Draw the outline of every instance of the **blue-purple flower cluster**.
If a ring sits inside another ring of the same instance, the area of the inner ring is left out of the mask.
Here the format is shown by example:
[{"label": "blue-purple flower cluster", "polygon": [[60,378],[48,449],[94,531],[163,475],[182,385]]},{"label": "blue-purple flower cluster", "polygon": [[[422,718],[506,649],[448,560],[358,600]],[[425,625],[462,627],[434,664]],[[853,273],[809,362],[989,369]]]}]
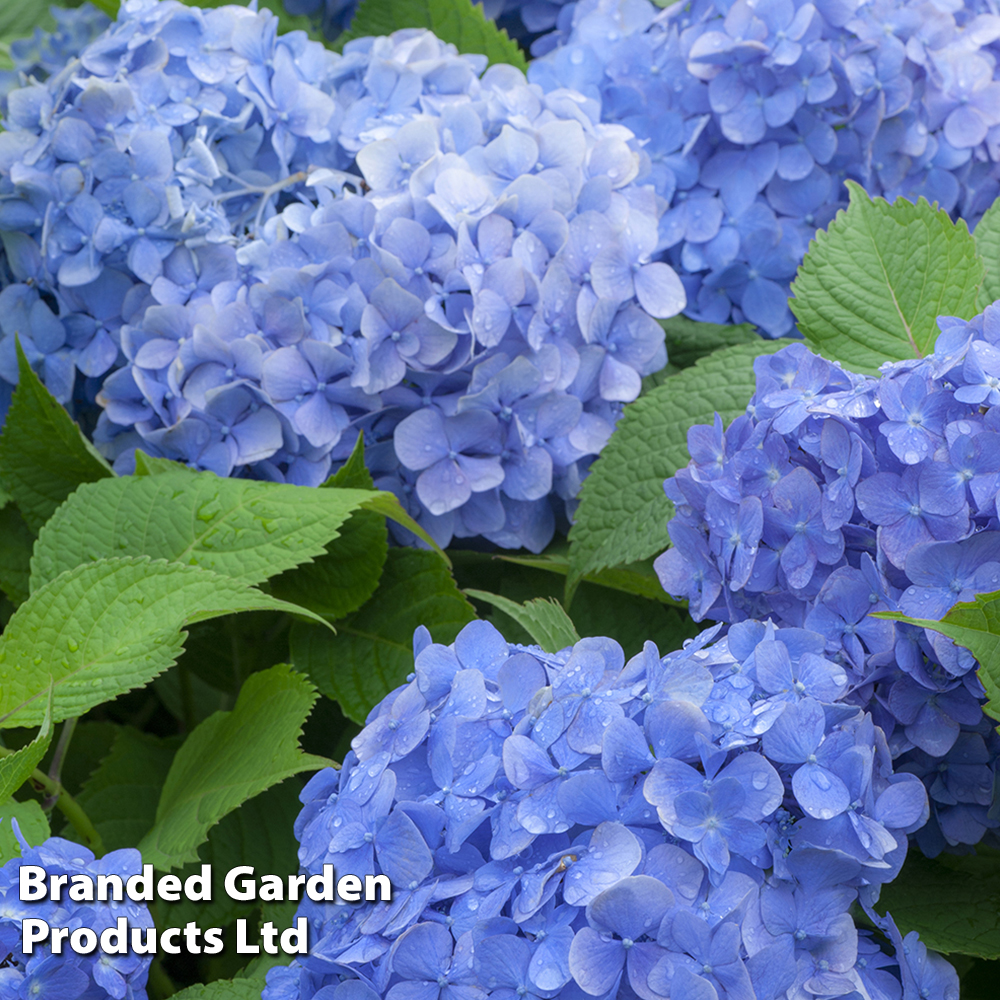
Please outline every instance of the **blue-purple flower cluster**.
[{"label": "blue-purple flower cluster", "polygon": [[671,204],[660,223],[657,251],[679,271],[688,293],[688,316],[710,322],[752,321],[768,336],[786,335],[794,325],[787,303],[789,283],[813,236],[847,201],[844,179],[857,180],[871,195],[927,199],[974,224],[1000,192],[1000,77],[997,70],[1000,17],[992,2],[937,3],[926,0],[737,0],[733,3],[701,0],[659,8],[645,0],[584,0],[561,7],[559,30],[536,42],[528,77],[545,88],[572,87],[602,103],[602,120],[626,124],[646,144],[658,195]]},{"label": "blue-purple flower cluster", "polygon": [[909,834],[927,822],[929,800],[918,777],[894,771],[889,746],[870,714],[848,700],[850,673],[825,655],[822,634],[755,621],[715,627],[662,658],[652,642],[628,662],[614,640],[588,637],[556,654],[507,643],[491,624],[479,620],[467,626],[450,647],[434,644],[424,628],[414,636],[415,672],[373,710],[340,771],[321,771],[306,785],[296,829],[303,871],[384,872],[395,887],[391,903],[361,905],[303,902],[298,913],[310,919],[310,955],[269,975],[264,1000],[386,997],[395,1000],[627,997],[680,1000],[864,997],[899,1000],[905,981],[908,996],[957,1000],[958,980],[950,965],[883,922],[898,945],[893,959],[856,927],[848,909],[858,900],[868,908],[903,863]]},{"label": "blue-purple flower cluster", "polygon": [[[273,208],[273,194],[298,181],[300,168],[328,157],[329,124],[337,111],[334,99],[320,89],[335,58],[300,32],[276,42],[276,18],[235,6],[206,12],[174,2],[129,0],[114,26],[41,84],[31,81],[6,95],[5,130],[0,138],[0,223],[8,267],[17,281],[3,289],[0,385],[8,393],[17,379],[14,334],[56,398],[67,404],[72,398],[77,373],[96,379],[120,364],[121,325],[143,311],[158,280],[183,285],[184,264],[204,280],[221,277],[210,270],[245,221]],[[201,270],[191,256],[204,248],[207,259]]]},{"label": "blue-purple flower cluster", "polygon": [[7,194],[0,211],[9,262],[19,281],[0,292],[0,377],[15,382],[14,332],[58,399],[71,398],[75,372],[106,377],[97,399],[104,408],[95,439],[121,470],[131,469],[135,448],[217,472],[317,485],[364,432],[378,486],[394,490],[437,540],[482,535],[501,546],[543,549],[622,410],[667,358],[658,318],[677,314],[685,304],[684,288],[670,265],[650,262],[663,205],[643,178],[650,163],[626,127],[600,123],[598,104],[566,89],[544,93],[514,68],[459,54],[424,30],[350,43],[340,57],[296,32],[277,38],[273,16],[231,6],[205,12],[166,0],[129,0],[115,25],[62,74],[8,95],[8,130],[0,138],[0,169]]},{"label": "blue-purple flower cluster", "polygon": [[99,875],[113,875],[125,880],[142,872],[142,859],[137,849],[111,851],[99,860],[85,847],[53,836],[37,847],[31,847],[21,838],[21,856],[10,859],[0,870],[0,948],[5,956],[0,969],[0,1000],[146,1000],[146,981],[153,949],[143,956],[132,951],[127,940],[125,954],[107,954],[98,949],[87,955],[74,952],[64,940],[61,953],[54,955],[47,944],[36,944],[30,957],[23,952],[21,924],[25,918],[38,918],[57,928],[90,928],[98,938],[105,929],[118,927],[119,918],[124,917],[130,928],[154,928],[154,923],[146,907],[125,897],[123,902],[76,902],[69,898],[69,886],[64,886],[59,901],[22,902],[19,892],[19,869],[23,863],[43,867],[49,875],[86,876],[95,883]]},{"label": "blue-purple flower cluster", "polygon": [[689,431],[690,464],[664,485],[676,511],[669,528],[673,546],[655,564],[666,591],[688,599],[693,617],[733,622],[762,616],[823,635],[825,653],[845,669],[853,702],[868,708],[887,737],[897,769],[923,777],[930,794],[933,818],[916,837],[925,854],[935,855],[947,846],[974,844],[1000,824],[994,788],[1000,742],[981,709],[983,694],[972,656],[938,633],[870,617],[872,611],[897,610],[914,617],[940,619],[955,602],[1000,589],[1000,526],[997,519],[1000,461],[1000,307],[993,306],[971,321],[943,318],[934,353],[925,359],[884,365],[880,380],[852,374],[796,345],[756,360],[757,389],[746,414],[724,430],[721,421]]}]

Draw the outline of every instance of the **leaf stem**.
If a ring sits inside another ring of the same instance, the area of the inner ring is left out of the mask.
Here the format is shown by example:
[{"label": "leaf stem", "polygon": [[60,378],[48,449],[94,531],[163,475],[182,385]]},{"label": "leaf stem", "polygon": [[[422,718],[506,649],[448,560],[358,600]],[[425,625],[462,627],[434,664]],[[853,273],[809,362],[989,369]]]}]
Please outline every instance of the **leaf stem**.
[{"label": "leaf stem", "polygon": [[[76,801],[63,787],[59,781],[55,781],[36,767],[29,779],[37,790],[43,790],[54,799],[54,804],[84,841],[86,846],[99,856],[104,853],[102,838],[82,808]],[[9,756],[17,751],[5,747],[0,747],[0,757]]]},{"label": "leaf stem", "polygon": [[[49,769],[49,777],[57,784],[61,783],[61,770],[67,751],[78,721],[78,717],[72,717],[64,722],[56,748]],[[50,794],[43,801],[43,810],[50,811],[56,805],[56,797]]]}]

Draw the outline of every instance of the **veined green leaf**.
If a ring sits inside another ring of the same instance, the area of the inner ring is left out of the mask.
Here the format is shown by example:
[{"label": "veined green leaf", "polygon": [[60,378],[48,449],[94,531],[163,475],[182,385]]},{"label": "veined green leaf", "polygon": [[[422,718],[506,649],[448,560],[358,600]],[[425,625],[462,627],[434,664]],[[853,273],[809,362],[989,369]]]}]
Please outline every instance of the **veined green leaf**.
[{"label": "veined green leaf", "polygon": [[358,489],[322,489],[219,477],[210,471],[194,474],[186,471],[106,480],[80,487],[42,529],[32,557],[31,590],[36,590],[66,570],[104,557],[141,555],[201,567],[252,585],[322,554],[348,517],[380,494]]},{"label": "veined green leaf", "polygon": [[22,802],[12,799],[0,807],[0,867],[12,858],[21,856],[21,848],[13,829],[12,820],[16,820],[22,835],[31,846],[41,845],[51,834],[48,821],[38,802],[32,798]]},{"label": "veined green leaf", "polygon": [[557,599],[537,598],[521,604],[502,596],[474,589],[466,589],[467,596],[490,604],[509,615],[522,626],[539,646],[547,652],[555,653],[579,641],[580,637],[572,620]]},{"label": "veined green leaf", "polygon": [[19,379],[0,439],[0,485],[15,501],[30,528],[37,532],[65,499],[81,484],[113,476],[112,470],[87,440],[68,414],[46,389],[29,364],[18,341],[16,345],[19,369]]},{"label": "veined green leaf", "polygon": [[882,887],[878,908],[891,914],[903,934],[916,930],[927,947],[940,952],[976,956],[989,959],[1000,958],[1000,852],[979,846],[973,855],[942,854],[933,859],[924,858],[917,850],[911,850],[898,877]]},{"label": "veined green leaf", "polygon": [[52,740],[52,691],[51,686],[39,732],[33,740],[13,753],[0,758],[0,806],[8,802],[13,795],[30,776],[45,755]]},{"label": "veined green leaf", "polygon": [[584,481],[570,539],[567,600],[583,577],[601,570],[646,559],[669,546],[667,525],[673,509],[663,492],[663,481],[688,463],[687,432],[693,424],[711,424],[717,411],[726,423],[743,413],[754,390],[753,358],[788,345],[758,338],[755,342],[728,347],[709,354],[626,407],[615,431]]},{"label": "veined green leaf", "polygon": [[961,602],[953,606],[941,620],[926,619],[907,616],[897,612],[874,612],[874,617],[900,621],[937,631],[950,638],[958,645],[968,649],[979,662],[978,676],[989,699],[983,710],[993,718],[1000,720],[1000,591],[976,595],[972,602]]},{"label": "veined green leaf", "polygon": [[337,701],[346,716],[361,724],[372,707],[394,688],[403,683],[413,664],[413,631],[422,624],[429,628],[436,642],[450,643],[461,628],[475,617],[474,611],[459,591],[446,567],[431,553],[419,549],[396,548],[389,551],[379,586],[372,598],[355,613],[337,622],[337,635],[298,622],[292,629],[291,653],[294,664],[309,674],[321,692]]},{"label": "veined green leaf", "polygon": [[524,54],[516,42],[509,38],[507,32],[486,19],[480,6],[474,5],[468,0],[363,0],[354,16],[348,30],[337,39],[336,46],[339,52],[347,42],[363,37],[388,35],[401,28],[428,28],[443,41],[453,43],[460,53],[480,53],[486,55],[491,63],[509,63],[526,73],[527,63]]},{"label": "veined green leaf", "polygon": [[882,198],[871,199],[860,186],[849,180],[850,202],[847,212],[839,212],[826,231],[818,231],[791,287],[793,297],[789,304],[808,345],[823,356],[841,362],[852,370],[875,375],[881,363],[925,356],[932,352],[938,334],[937,317],[943,315],[970,319],[976,312],[977,297],[984,273],[983,262],[964,220],[954,223],[946,212],[931,206],[922,197],[916,205],[900,197],[892,206]]},{"label": "veined green leaf", "polygon": [[53,682],[53,722],[86,713],[90,708],[146,684],[173,664],[183,647],[183,625],[245,610],[281,610],[323,621],[312,613],[276,599],[237,581],[200,567],[140,558],[104,559],[65,572],[35,592],[13,615],[0,639],[0,727],[40,725],[45,713],[43,696]]},{"label": "veined green leaf", "polygon": [[973,234],[977,250],[983,259],[985,272],[977,304],[977,311],[980,311],[1000,298],[1000,200],[996,200],[977,223]]},{"label": "veined green leaf", "polygon": [[152,827],[155,821],[157,800],[180,742],[179,738],[163,739],[125,725],[119,729],[110,750],[84,784],[76,800],[91,819],[107,851],[135,846]]},{"label": "veined green leaf", "polygon": [[215,713],[192,732],[175,756],[158,802],[155,825],[138,845],[144,859],[165,871],[198,860],[198,849],[214,825],[244,802],[295,773],[330,766],[330,760],[303,753],[298,745],[301,729],[315,702],[317,692],[307,678],[283,664],[249,676],[244,684],[233,711]]}]

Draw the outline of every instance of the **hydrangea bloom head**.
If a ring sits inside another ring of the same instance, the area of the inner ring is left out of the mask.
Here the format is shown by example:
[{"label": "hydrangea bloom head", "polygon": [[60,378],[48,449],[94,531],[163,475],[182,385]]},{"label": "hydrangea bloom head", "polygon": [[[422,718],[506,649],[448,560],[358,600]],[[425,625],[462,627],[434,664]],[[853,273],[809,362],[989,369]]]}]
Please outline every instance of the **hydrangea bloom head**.
[{"label": "hydrangea bloom head", "polygon": [[[230,7],[210,11],[132,0],[108,34],[82,52],[83,74],[12,92],[0,168],[11,194],[0,214],[0,226],[11,229],[10,261],[22,282],[7,288],[7,337],[0,344],[0,375],[14,381],[13,328],[59,399],[70,399],[75,369],[104,379],[97,441],[121,471],[131,468],[135,447],[217,472],[318,485],[364,432],[379,486],[393,490],[439,541],[479,534],[504,546],[544,547],[623,407],[666,359],[663,333],[654,318],[677,314],[686,292],[670,265],[652,260],[661,205],[644,176],[649,164],[628,128],[600,122],[596,103],[568,90],[546,94],[509,65],[486,69],[484,56],[462,56],[424,30],[403,30],[389,38],[356,40],[338,56],[293,33],[277,38],[270,16]],[[144,69],[155,52],[168,61]]]},{"label": "hydrangea bloom head", "polygon": [[[768,614],[784,625],[806,628],[824,635],[824,654],[842,664],[858,703],[868,704],[887,736],[898,766],[927,777],[936,819],[918,836],[925,852],[934,854],[946,845],[974,843],[999,824],[989,808],[998,740],[979,709],[983,694],[971,655],[937,633],[870,617],[872,611],[896,610],[918,618],[940,618],[957,602],[1000,588],[1000,532],[997,528],[997,498],[1000,487],[998,407],[991,397],[1000,333],[1000,308],[993,306],[969,322],[943,317],[934,353],[925,359],[883,365],[880,379],[854,375],[796,345],[756,359],[757,389],[746,413],[725,430],[720,423],[690,429],[691,463],[664,484],[676,512],[669,528],[673,545],[655,564],[667,592],[688,598],[693,616],[735,622]],[[974,746],[977,777],[954,798],[937,776]]]},{"label": "hydrangea bloom head", "polygon": [[[856,959],[877,950],[846,912],[855,900],[870,903],[903,862],[908,834],[927,820],[926,790],[913,775],[894,773],[885,738],[868,713],[848,701],[845,669],[824,656],[821,634],[746,621],[721,636],[719,625],[662,658],[652,642],[628,662],[611,639],[587,638],[556,654],[508,643],[488,622],[473,622],[447,647],[434,644],[423,628],[415,636],[415,674],[371,712],[340,772],[322,771],[306,787],[296,829],[304,871],[385,872],[396,889],[391,903],[361,905],[302,903],[299,913],[310,918],[310,956],[270,974],[265,1000],[322,997],[344,989],[393,998],[420,995],[575,997],[637,995],[646,999],[681,996],[848,995],[864,991],[877,964]],[[953,976],[942,978],[930,996],[950,996]],[[789,679],[808,675],[807,691]]]},{"label": "hydrangea bloom head", "polygon": [[659,224],[657,251],[681,273],[688,293],[688,316],[712,322],[750,321],[770,337],[788,334],[794,322],[787,305],[788,286],[817,228],[823,228],[846,203],[845,179],[857,180],[872,196],[926,198],[974,224],[1000,191],[997,138],[1000,134],[1000,89],[996,69],[1000,21],[994,6],[984,2],[938,5],[916,0],[833,3],[716,3],[711,0],[669,5],[662,11],[646,0],[586,0],[563,8],[558,29],[535,43],[529,77],[547,89],[570,86],[601,102],[603,120],[625,123],[647,144],[658,194],[671,204]]},{"label": "hydrangea bloom head", "polygon": [[15,822],[15,831],[21,841],[21,856],[10,859],[0,870],[0,897],[3,901],[0,916],[0,940],[6,956],[0,974],[0,996],[5,1000],[34,997],[56,1000],[146,1000],[146,977],[153,957],[135,953],[126,941],[127,953],[109,956],[98,949],[89,955],[75,954],[64,940],[62,953],[54,955],[47,944],[36,945],[30,957],[22,951],[21,921],[30,917],[43,919],[53,928],[91,928],[98,937],[105,929],[116,927],[120,918],[144,935],[155,925],[145,905],[126,898],[123,902],[74,902],[65,887],[59,902],[48,898],[38,902],[21,902],[19,889],[21,864],[43,867],[48,875],[85,876],[96,882],[98,875],[113,875],[125,880],[142,872],[141,855],[134,849],[115,850],[98,859],[85,847],[53,836],[37,847],[31,847],[21,838]]}]

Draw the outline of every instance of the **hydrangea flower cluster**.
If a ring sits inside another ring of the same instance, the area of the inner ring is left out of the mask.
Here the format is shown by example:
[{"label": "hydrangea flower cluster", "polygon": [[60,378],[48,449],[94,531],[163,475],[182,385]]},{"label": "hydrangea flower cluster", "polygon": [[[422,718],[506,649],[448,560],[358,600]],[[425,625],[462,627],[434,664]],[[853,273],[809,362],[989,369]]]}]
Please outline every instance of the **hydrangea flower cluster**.
[{"label": "hydrangea flower cluster", "polygon": [[847,201],[844,179],[854,179],[873,195],[928,199],[974,223],[1000,192],[1000,80],[997,63],[1000,18],[992,2],[932,3],[925,0],[881,0],[875,3],[790,0],[674,3],[662,10],[645,0],[586,0],[561,7],[559,29],[535,43],[528,78],[546,88],[572,87],[602,102],[602,120],[628,125],[647,145],[658,195],[671,204],[660,223],[657,251],[682,274],[688,296],[688,316],[710,322],[752,321],[768,336],[786,335],[794,325],[787,303],[789,283],[812,237]]},{"label": "hydrangea flower cluster", "polygon": [[273,195],[303,178],[299,167],[326,160],[335,102],[321,89],[335,57],[299,32],[276,41],[276,18],[234,6],[205,12],[174,2],[130,0],[116,25],[43,83],[32,82],[7,94],[5,128],[0,141],[0,222],[9,269],[17,281],[3,290],[0,378],[8,394],[17,377],[14,332],[55,397],[65,403],[72,399],[76,371],[96,379],[118,364],[122,322],[142,310],[151,288],[182,256],[192,268],[191,251],[225,248],[245,220],[273,209]]},{"label": "hydrangea flower cluster", "polygon": [[544,93],[509,65],[486,69],[484,56],[461,56],[424,30],[350,43],[340,57],[295,32],[277,39],[272,16],[232,6],[204,12],[172,2],[129,0],[119,21],[59,77],[8,96],[9,131],[0,136],[0,167],[9,196],[0,206],[9,262],[19,281],[0,292],[0,376],[15,381],[14,329],[57,398],[70,399],[75,370],[97,377],[114,368],[97,397],[104,410],[95,438],[120,469],[131,468],[135,447],[213,471],[317,485],[365,432],[370,466],[440,541],[479,534],[501,545],[541,549],[552,537],[559,504],[572,501],[587,467],[609,436],[623,404],[638,396],[642,377],[666,364],[663,332],[653,318],[674,315],[685,305],[684,289],[670,265],[651,262],[662,204],[641,177],[649,164],[627,127],[599,123],[597,104],[567,90]]},{"label": "hydrangea flower cluster", "polygon": [[385,872],[395,887],[391,903],[364,905],[302,903],[311,930],[309,958],[269,973],[265,1000],[325,1000],[343,991],[367,997],[568,997],[715,998],[902,997],[900,975],[928,998],[957,998],[955,970],[910,938],[893,959],[856,927],[848,910],[857,899],[868,907],[904,861],[908,833],[921,827],[929,815],[925,787],[912,773],[894,773],[886,740],[870,714],[845,699],[850,681],[845,667],[823,656],[824,638],[812,631],[753,621],[733,625],[723,638],[718,625],[662,658],[652,642],[627,663],[616,641],[586,638],[556,654],[508,643],[487,621],[468,624],[450,647],[434,644],[424,628],[414,634],[415,672],[371,712],[341,770],[317,773],[302,792],[303,809],[295,826],[303,871]]},{"label": "hydrangea flower cluster", "polygon": [[31,847],[20,836],[15,820],[15,831],[21,842],[21,856],[10,859],[0,870],[0,948],[6,956],[0,969],[0,1000],[23,1000],[27,997],[57,1000],[146,1000],[146,980],[152,954],[108,955],[98,949],[89,955],[78,954],[65,945],[60,954],[53,954],[46,944],[36,945],[30,957],[21,950],[21,922],[28,917],[44,919],[51,927],[90,928],[99,936],[107,928],[116,927],[120,917],[125,917],[130,928],[154,928],[154,923],[145,905],[131,901],[83,903],[69,900],[65,888],[59,901],[22,902],[19,895],[19,870],[22,864],[42,866],[49,875],[86,875],[95,880],[98,875],[118,875],[124,880],[143,871],[141,856],[135,849],[111,851],[98,861],[90,851],[75,843],[53,836],[37,847]]},{"label": "hydrangea flower cluster", "polygon": [[980,708],[983,693],[972,656],[936,632],[869,617],[870,611],[897,610],[914,617],[939,619],[958,601],[1000,588],[1000,536],[996,510],[1000,479],[1000,393],[1000,307],[992,306],[970,322],[943,317],[933,356],[883,366],[881,379],[851,374],[796,345],[756,360],[757,389],[746,413],[724,431],[721,421],[689,431],[690,464],[664,485],[677,510],[669,527],[672,545],[655,563],[665,591],[688,599],[693,617],[733,622],[763,616],[823,635],[824,653],[844,668],[854,703],[867,707],[888,738],[897,769],[923,777],[930,793],[933,819],[916,837],[925,854],[933,856],[947,846],[974,844],[1000,824],[993,793],[1000,742]]}]

